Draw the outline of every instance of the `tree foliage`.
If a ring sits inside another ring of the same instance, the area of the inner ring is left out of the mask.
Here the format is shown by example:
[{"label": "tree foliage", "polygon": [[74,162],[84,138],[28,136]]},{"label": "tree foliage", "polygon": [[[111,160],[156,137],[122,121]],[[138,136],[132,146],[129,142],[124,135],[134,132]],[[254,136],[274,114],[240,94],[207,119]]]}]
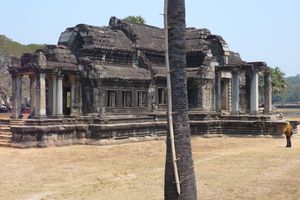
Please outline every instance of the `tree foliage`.
[{"label": "tree foliage", "polygon": [[279,67],[274,67],[276,68],[271,68],[271,72],[272,88],[272,95],[276,97],[277,95],[277,97],[283,94],[287,86],[287,83],[285,77],[285,73],[281,71]]},{"label": "tree foliage", "polygon": [[287,86],[285,90],[281,96],[280,95],[279,101],[284,103],[285,102],[290,102],[294,103],[296,102],[300,102],[300,89],[299,91],[300,85],[300,74],[297,74],[299,75],[287,77],[286,80]]},{"label": "tree foliage", "polygon": [[24,53],[32,53],[36,51],[36,49],[39,49],[45,47],[45,45],[35,44],[24,45],[14,41],[10,39],[3,35],[0,35],[0,55],[12,56],[19,57]]},{"label": "tree foliage", "polygon": [[[32,53],[39,49],[43,48],[46,45],[34,44],[24,45],[14,41],[10,39],[3,35],[0,35],[0,100],[6,101],[7,97],[11,96],[11,77],[8,73],[7,69],[11,62],[11,57],[16,57],[20,58],[23,53]],[[24,87],[23,87],[25,91],[28,88]]]},{"label": "tree foliage", "polygon": [[[285,73],[281,71],[279,67],[269,69],[271,70],[272,90],[273,102],[288,103],[293,103],[300,102],[300,89],[299,91],[300,83],[300,74],[299,74],[295,76],[285,77]],[[264,78],[262,73],[260,73],[259,76],[260,96],[263,96],[263,85],[264,83],[263,78]]]},{"label": "tree foliage", "polygon": [[128,16],[123,19],[123,20],[131,23],[140,24],[145,24],[146,22],[146,21],[142,16],[138,15],[139,16]]},{"label": "tree foliage", "polygon": [[[271,77],[272,85],[272,91],[273,101],[279,101],[280,98],[281,100],[281,96],[285,93],[287,86],[287,82],[285,77],[285,73],[281,71],[279,67],[274,67],[276,68],[270,68]],[[263,73],[259,73],[259,88],[260,96],[263,97],[264,85],[264,75]]]}]

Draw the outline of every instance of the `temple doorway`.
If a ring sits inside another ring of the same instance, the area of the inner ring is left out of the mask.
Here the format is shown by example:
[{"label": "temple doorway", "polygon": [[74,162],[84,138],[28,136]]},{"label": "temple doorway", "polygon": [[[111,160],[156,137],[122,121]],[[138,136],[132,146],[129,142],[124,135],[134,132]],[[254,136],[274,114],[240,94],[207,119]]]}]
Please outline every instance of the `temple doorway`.
[{"label": "temple doorway", "polygon": [[71,113],[71,84],[70,77],[67,75],[65,75],[63,81],[63,113],[65,116],[69,116]]}]

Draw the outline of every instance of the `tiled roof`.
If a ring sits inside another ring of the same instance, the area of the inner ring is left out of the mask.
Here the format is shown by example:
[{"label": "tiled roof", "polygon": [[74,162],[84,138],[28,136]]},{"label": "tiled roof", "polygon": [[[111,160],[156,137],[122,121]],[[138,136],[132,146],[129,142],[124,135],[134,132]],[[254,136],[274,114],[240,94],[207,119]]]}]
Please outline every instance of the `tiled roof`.
[{"label": "tiled roof", "polygon": [[187,51],[202,51],[207,52],[208,48],[209,50],[209,46],[210,42],[208,40],[208,36],[211,35],[210,31],[206,29],[199,29],[191,28],[187,28],[186,33],[186,45]]},{"label": "tiled roof", "polygon": [[66,47],[61,45],[47,45],[42,51],[45,55],[47,59],[47,61],[57,62],[64,63],[69,63],[76,64],[77,62],[76,58],[72,52]]},{"label": "tiled roof", "polygon": [[133,51],[131,42],[123,32],[119,30],[113,30],[107,27],[103,27],[93,26],[84,24],[80,24],[75,27],[69,28],[67,28],[65,32],[62,33],[59,40],[58,44],[73,45],[70,43],[74,42],[74,38],[78,37],[78,33],[80,35],[83,42],[82,47],[84,49],[105,49],[114,50]]},{"label": "tiled roof", "polygon": [[98,71],[95,73],[99,74],[99,78],[110,79],[114,79],[133,80],[151,80],[151,75],[149,71],[143,68],[125,67],[107,66],[99,65],[95,65],[95,69]]},{"label": "tiled roof", "polygon": [[241,65],[246,64],[246,62],[242,60],[239,54],[240,53],[237,53],[230,51],[230,55],[228,57],[228,64],[231,65]]}]

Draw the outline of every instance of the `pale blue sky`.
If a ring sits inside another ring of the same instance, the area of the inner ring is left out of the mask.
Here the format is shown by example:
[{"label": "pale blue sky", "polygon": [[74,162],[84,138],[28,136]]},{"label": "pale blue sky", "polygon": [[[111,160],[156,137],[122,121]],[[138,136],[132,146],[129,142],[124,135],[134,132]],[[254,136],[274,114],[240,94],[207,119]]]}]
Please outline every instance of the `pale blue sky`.
[{"label": "pale blue sky", "polygon": [[[265,61],[271,66],[279,66],[288,76],[293,75],[300,74],[300,65],[298,61],[300,50],[300,0],[211,0],[207,1],[197,0],[186,0],[186,16],[187,26],[191,26],[199,28],[208,28],[214,34],[221,35],[228,44],[230,49],[240,53],[242,58],[247,61]],[[0,15],[0,34],[4,34],[14,40],[24,44],[33,43],[39,43],[56,44],[60,33],[68,27],[81,23],[102,26],[107,26],[110,16],[114,16],[121,18],[131,15],[141,15],[146,19],[147,23],[156,26],[162,27],[164,18],[160,15],[163,11],[163,0],[61,0],[51,0],[47,1],[29,0],[4,0],[1,2]]]}]

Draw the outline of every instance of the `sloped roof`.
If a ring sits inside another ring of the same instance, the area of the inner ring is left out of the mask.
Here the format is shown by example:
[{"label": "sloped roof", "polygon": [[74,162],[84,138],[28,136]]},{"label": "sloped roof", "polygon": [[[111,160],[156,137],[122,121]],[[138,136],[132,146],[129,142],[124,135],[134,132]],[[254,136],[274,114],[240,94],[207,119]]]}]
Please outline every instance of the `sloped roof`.
[{"label": "sloped roof", "polygon": [[98,71],[95,73],[99,74],[99,78],[110,79],[114,79],[133,80],[151,80],[151,75],[149,71],[143,68],[125,67],[109,66],[99,65],[95,65],[95,69]]},{"label": "sloped roof", "polygon": [[[130,38],[133,43],[135,43],[135,47],[140,49],[151,50],[160,52],[164,52],[164,30],[160,28],[148,25],[142,24],[136,24],[125,21],[112,17],[109,24],[111,28],[124,31],[126,35]],[[223,38],[219,36],[212,35],[210,31],[206,29],[186,28],[186,45],[187,51],[202,51],[207,52],[210,48],[211,42],[218,42],[223,46],[227,47],[227,45]]]},{"label": "sloped roof", "polygon": [[[152,67],[154,75],[154,77],[156,77],[165,78],[167,75],[167,71],[166,67]],[[186,72],[187,78],[195,78],[200,77],[200,72],[199,68],[186,68]]]},{"label": "sloped roof", "polygon": [[59,45],[47,45],[42,51],[46,57],[47,68],[56,68],[71,69],[76,70],[77,68],[77,62],[76,58],[72,52],[65,46]]},{"label": "sloped roof", "polygon": [[209,46],[210,42],[208,40],[208,36],[211,35],[210,31],[207,29],[201,29],[191,28],[187,28],[186,31],[186,45],[187,51],[202,51],[206,52],[209,50]]},{"label": "sloped roof", "polygon": [[242,65],[246,64],[246,62],[242,60],[239,54],[239,53],[234,52],[230,51],[229,53],[230,53],[228,57],[228,64],[231,65]]},{"label": "sloped roof", "polygon": [[163,29],[156,27],[144,24],[138,24],[130,23],[130,22],[118,19],[115,17],[110,17],[109,27],[115,30],[122,30],[132,42],[135,48],[149,50],[159,52],[164,52],[164,34]]},{"label": "sloped roof", "polygon": [[42,51],[45,55],[47,59],[47,61],[57,62],[64,63],[71,63],[76,64],[77,62],[76,58],[72,52],[65,46],[59,45],[47,45]]},{"label": "sloped roof", "polygon": [[158,67],[152,66],[152,69],[154,77],[166,77],[167,75],[167,68],[165,67]]},{"label": "sloped roof", "polygon": [[158,51],[164,52],[164,34],[163,29],[158,28],[153,26],[136,24],[130,24],[131,27],[137,35],[137,37],[136,48],[143,49]]},{"label": "sloped roof", "polygon": [[59,68],[67,70],[73,70],[71,71],[77,70],[77,60],[73,53],[66,47],[61,45],[47,45],[44,49],[40,50],[37,50],[35,54],[27,53],[23,54],[21,58],[21,66],[24,67],[31,68],[35,68],[52,69]]},{"label": "sloped roof", "polygon": [[72,45],[70,44],[78,35],[82,37],[81,38],[83,42],[82,47],[84,49],[104,49],[115,50],[132,51],[132,44],[129,38],[122,31],[118,30],[113,30],[107,27],[102,27],[94,26],[83,24],[79,24],[75,27],[69,28],[67,28],[65,32],[61,33],[60,38],[58,44],[63,44]]}]

